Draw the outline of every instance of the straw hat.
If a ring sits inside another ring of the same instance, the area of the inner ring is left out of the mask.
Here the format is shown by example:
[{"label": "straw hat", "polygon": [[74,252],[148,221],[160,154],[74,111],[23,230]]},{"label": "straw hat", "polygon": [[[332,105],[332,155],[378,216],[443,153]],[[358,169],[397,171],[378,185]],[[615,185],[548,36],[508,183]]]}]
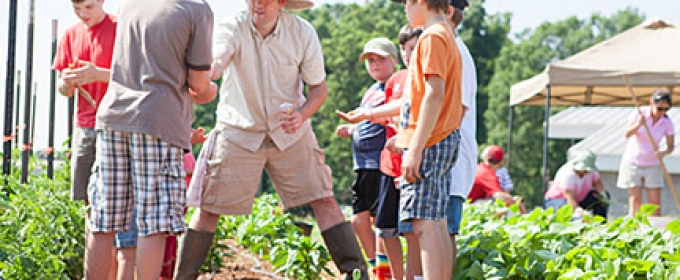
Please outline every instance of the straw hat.
[{"label": "straw hat", "polygon": [[314,3],[310,0],[287,0],[287,1],[284,8],[288,10],[295,11],[300,11],[309,9],[313,7]]}]

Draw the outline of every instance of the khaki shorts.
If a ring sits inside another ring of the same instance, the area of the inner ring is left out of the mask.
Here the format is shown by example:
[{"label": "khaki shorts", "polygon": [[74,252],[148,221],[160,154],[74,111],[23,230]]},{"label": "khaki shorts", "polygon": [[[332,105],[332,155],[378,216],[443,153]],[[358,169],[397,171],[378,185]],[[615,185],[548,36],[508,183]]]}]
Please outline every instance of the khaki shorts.
[{"label": "khaki shorts", "polygon": [[96,140],[97,136],[95,130],[91,128],[84,128],[75,126],[73,134],[72,141],[71,170],[71,199],[75,201],[81,200],[86,201],[88,198],[88,189],[91,172],[95,159],[96,149]]},{"label": "khaki shorts", "polygon": [[284,151],[279,150],[268,136],[258,150],[253,152],[243,148],[225,138],[221,132],[216,136],[213,153],[207,162],[206,175],[204,180],[201,209],[216,214],[242,215],[251,213],[253,201],[259,186],[262,170],[266,170],[285,208],[289,208],[305,204],[318,199],[333,196],[331,176],[331,169],[325,164],[324,151],[318,146],[314,133],[310,132]]},{"label": "khaki shorts", "polygon": [[619,171],[617,185],[619,188],[626,189],[634,187],[656,188],[660,188],[664,187],[663,174],[659,165],[651,166],[640,166],[626,161],[622,161]]}]

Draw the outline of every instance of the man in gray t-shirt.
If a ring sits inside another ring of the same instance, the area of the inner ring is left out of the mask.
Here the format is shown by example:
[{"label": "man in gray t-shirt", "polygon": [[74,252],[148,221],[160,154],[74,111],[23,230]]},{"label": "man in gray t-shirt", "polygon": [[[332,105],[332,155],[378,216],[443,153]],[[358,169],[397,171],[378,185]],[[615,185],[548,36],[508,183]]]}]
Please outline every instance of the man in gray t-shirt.
[{"label": "man in gray t-shirt", "polygon": [[184,151],[189,150],[192,115],[192,103],[203,104],[215,99],[217,87],[211,80],[213,14],[209,6],[202,0],[146,0],[142,1],[125,1],[121,7],[109,87],[97,114],[97,132],[98,144],[95,165],[88,196],[92,206],[85,258],[85,279],[96,279],[108,273],[114,234],[128,229],[133,210],[137,212],[136,222],[139,229],[136,266],[138,279],[159,279],[166,233],[180,233],[184,231],[185,185],[183,163]]}]

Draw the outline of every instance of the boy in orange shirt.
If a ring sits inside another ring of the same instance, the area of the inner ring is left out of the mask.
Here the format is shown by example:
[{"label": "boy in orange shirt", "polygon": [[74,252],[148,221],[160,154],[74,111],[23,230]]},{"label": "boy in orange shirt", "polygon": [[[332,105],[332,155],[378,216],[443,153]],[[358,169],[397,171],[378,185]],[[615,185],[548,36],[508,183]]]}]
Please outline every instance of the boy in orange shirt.
[{"label": "boy in orange shirt", "polygon": [[423,31],[415,48],[408,71],[407,83],[400,115],[399,129],[396,146],[403,149],[400,207],[400,220],[411,221],[420,245],[424,279],[449,279],[452,262],[452,250],[446,225],[447,207],[451,182],[450,171],[457,157],[460,135],[458,131],[462,118],[463,111],[461,87],[462,61],[453,34],[445,16],[449,6],[449,0],[405,0],[405,12],[410,24],[415,27],[422,27]]}]

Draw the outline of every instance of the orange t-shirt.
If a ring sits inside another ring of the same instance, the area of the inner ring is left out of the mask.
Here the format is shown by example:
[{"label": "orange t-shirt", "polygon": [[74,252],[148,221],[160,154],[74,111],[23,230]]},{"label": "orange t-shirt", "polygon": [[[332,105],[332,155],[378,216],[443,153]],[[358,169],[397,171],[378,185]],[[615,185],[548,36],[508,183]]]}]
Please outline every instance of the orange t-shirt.
[{"label": "orange t-shirt", "polygon": [[425,77],[430,76],[437,76],[445,80],[445,95],[441,111],[437,119],[435,126],[426,143],[426,147],[434,145],[447,137],[451,132],[460,127],[463,107],[462,102],[462,60],[456,44],[454,34],[447,23],[443,22],[432,25],[424,31],[417,42],[408,71],[407,86],[404,92],[404,104],[401,109],[397,142],[397,147],[408,148],[409,144],[417,126],[425,90]]}]

